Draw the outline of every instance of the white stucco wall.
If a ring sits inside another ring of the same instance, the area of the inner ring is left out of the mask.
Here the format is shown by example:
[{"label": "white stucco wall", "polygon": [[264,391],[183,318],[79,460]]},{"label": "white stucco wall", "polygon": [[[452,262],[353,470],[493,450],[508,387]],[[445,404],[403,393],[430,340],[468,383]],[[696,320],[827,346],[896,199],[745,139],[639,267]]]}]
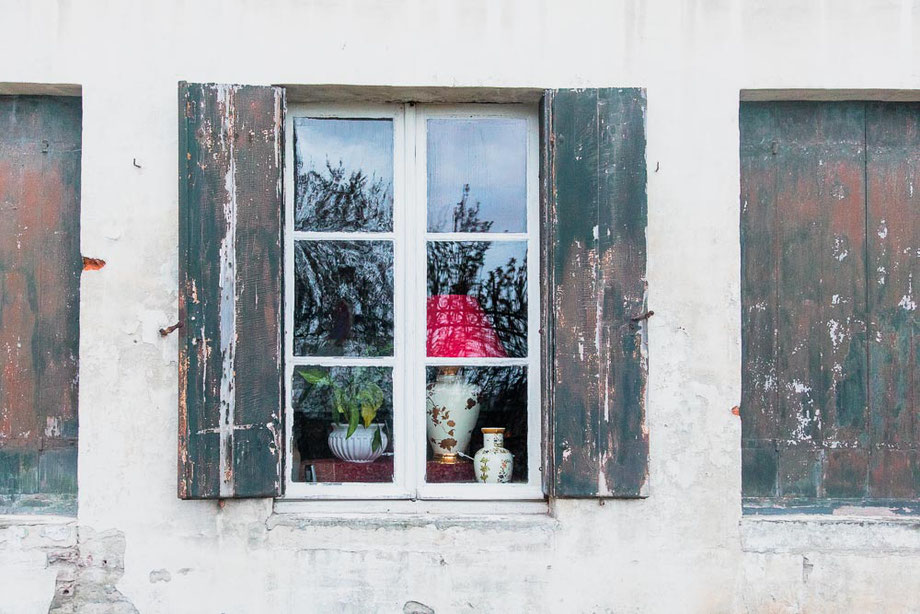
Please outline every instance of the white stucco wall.
[{"label": "white stucco wall", "polygon": [[[743,88],[920,89],[920,3],[910,0],[597,0],[223,0],[93,1],[0,0],[0,83],[74,83],[82,86],[84,116],[82,218],[82,252],[107,261],[104,270],[84,274],[81,297],[79,515],[77,523],[0,523],[0,612],[45,611],[52,599],[60,549],[73,560],[76,590],[104,580],[124,601],[89,598],[78,611],[114,611],[132,602],[139,612],[398,612],[411,599],[443,612],[897,612],[920,611],[920,544],[912,522],[820,520],[742,521],[740,501],[740,420],[730,412],[740,399],[740,306],[738,92]],[[641,501],[555,501],[553,517],[434,521],[379,515],[344,523],[272,512],[272,501],[190,502],[176,499],[176,337],[161,339],[156,330],[177,320],[177,88],[179,79],[216,82],[500,87],[641,86],[648,89],[649,226],[650,366],[648,416],[651,444],[651,497]],[[107,571],[123,543],[123,572]],[[77,530],[88,545],[74,552]]]}]

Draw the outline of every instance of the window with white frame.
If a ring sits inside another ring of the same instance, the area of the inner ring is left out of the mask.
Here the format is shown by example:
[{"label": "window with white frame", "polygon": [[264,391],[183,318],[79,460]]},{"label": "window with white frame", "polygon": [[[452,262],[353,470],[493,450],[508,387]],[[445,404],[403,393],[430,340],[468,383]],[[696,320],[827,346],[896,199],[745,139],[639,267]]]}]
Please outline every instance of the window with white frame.
[{"label": "window with white frame", "polygon": [[287,407],[287,496],[331,498],[541,498],[540,467],[538,126],[536,107],[524,105],[404,105],[376,106],[291,105],[286,119],[286,194],[285,287]]}]

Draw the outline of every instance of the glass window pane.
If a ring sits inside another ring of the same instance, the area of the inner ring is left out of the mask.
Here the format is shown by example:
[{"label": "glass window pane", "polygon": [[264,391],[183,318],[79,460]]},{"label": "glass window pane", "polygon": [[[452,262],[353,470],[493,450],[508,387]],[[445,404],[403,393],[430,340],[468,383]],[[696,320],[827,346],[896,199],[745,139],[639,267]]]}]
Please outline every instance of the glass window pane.
[{"label": "glass window pane", "polygon": [[[292,447],[292,480],[299,482],[391,482],[393,478],[393,413],[392,370],[386,367],[334,367],[296,366],[292,383],[292,407],[294,411]],[[349,436],[349,420],[356,425]]]},{"label": "glass window pane", "polygon": [[350,231],[387,232],[393,230],[393,121],[386,119],[328,119],[296,118],[294,122],[295,182],[294,228],[298,231]]},{"label": "glass window pane", "polygon": [[434,357],[525,357],[527,353],[527,299],[526,242],[473,242],[433,241],[428,243],[427,355]]},{"label": "glass window pane", "polygon": [[[527,482],[527,369],[522,366],[496,367],[448,367],[427,367],[426,414],[427,453],[426,482],[477,482],[475,472],[483,470],[481,458],[477,465],[470,459],[489,442],[491,448],[498,435],[503,441],[501,446],[513,455],[508,465],[489,461],[485,472],[494,471],[493,479],[499,476],[513,482]],[[492,433],[491,442],[485,441],[482,428],[490,430],[504,429],[503,433]],[[499,459],[507,456],[503,454],[496,454]]]},{"label": "glass window pane", "polygon": [[393,355],[394,312],[393,245],[391,241],[295,241],[294,353],[298,356],[351,356],[368,357]]},{"label": "glass window pane", "polygon": [[521,119],[434,119],[428,120],[427,135],[428,232],[526,232],[526,122]]}]

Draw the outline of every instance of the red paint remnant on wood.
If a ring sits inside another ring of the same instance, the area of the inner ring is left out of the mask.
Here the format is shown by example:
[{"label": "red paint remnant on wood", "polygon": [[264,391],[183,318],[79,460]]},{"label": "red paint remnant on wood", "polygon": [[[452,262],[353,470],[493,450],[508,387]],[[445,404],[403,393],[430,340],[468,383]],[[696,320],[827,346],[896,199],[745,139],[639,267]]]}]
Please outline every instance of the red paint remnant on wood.
[{"label": "red paint remnant on wood", "polygon": [[825,455],[817,451],[836,446],[855,447],[863,440],[867,425],[865,205],[865,113],[863,103],[745,103],[742,108],[742,341],[744,366],[742,378],[742,435],[747,450],[777,451],[778,465],[766,454],[746,454],[746,463],[771,461],[762,466],[744,466],[745,493],[817,496],[823,492],[823,471],[813,469],[825,463]]},{"label": "red paint remnant on wood", "polygon": [[915,279],[920,276],[920,192],[913,186],[920,170],[920,103],[833,103],[746,103],[742,105],[742,204],[743,400],[744,490],[747,495],[858,498],[917,497],[920,493],[920,473],[915,453],[920,437],[920,410],[915,399],[920,382],[916,359],[919,347]]},{"label": "red paint remnant on wood", "polygon": [[84,271],[92,271],[101,270],[106,264],[105,260],[83,256],[82,258],[83,268]]},{"label": "red paint remnant on wood", "polygon": [[78,98],[26,96],[0,96],[0,365],[0,455],[4,459],[0,496],[33,493],[75,494],[76,490],[76,457],[79,320],[79,241],[81,104]]},{"label": "red paint remnant on wood", "polygon": [[867,217],[868,249],[868,295],[870,315],[869,346],[870,383],[869,404],[873,418],[870,431],[871,450],[869,486],[871,496],[917,498],[920,494],[920,397],[920,366],[917,361],[920,350],[920,180],[920,103],[868,103],[867,108],[867,176],[869,193]]}]

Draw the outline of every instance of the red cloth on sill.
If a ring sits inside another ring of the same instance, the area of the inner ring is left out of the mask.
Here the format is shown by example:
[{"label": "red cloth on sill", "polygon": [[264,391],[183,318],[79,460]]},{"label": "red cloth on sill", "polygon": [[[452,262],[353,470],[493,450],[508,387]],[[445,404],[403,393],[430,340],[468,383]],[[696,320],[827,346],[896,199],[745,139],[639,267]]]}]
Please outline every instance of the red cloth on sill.
[{"label": "red cloth on sill", "polygon": [[[311,465],[317,482],[355,482],[370,483],[391,482],[393,478],[393,457],[382,457],[371,463],[352,463],[334,458],[302,461],[299,479],[304,481]],[[466,483],[475,481],[472,461],[464,461],[454,464],[444,464],[428,460],[426,470],[426,482],[431,483]]]}]

